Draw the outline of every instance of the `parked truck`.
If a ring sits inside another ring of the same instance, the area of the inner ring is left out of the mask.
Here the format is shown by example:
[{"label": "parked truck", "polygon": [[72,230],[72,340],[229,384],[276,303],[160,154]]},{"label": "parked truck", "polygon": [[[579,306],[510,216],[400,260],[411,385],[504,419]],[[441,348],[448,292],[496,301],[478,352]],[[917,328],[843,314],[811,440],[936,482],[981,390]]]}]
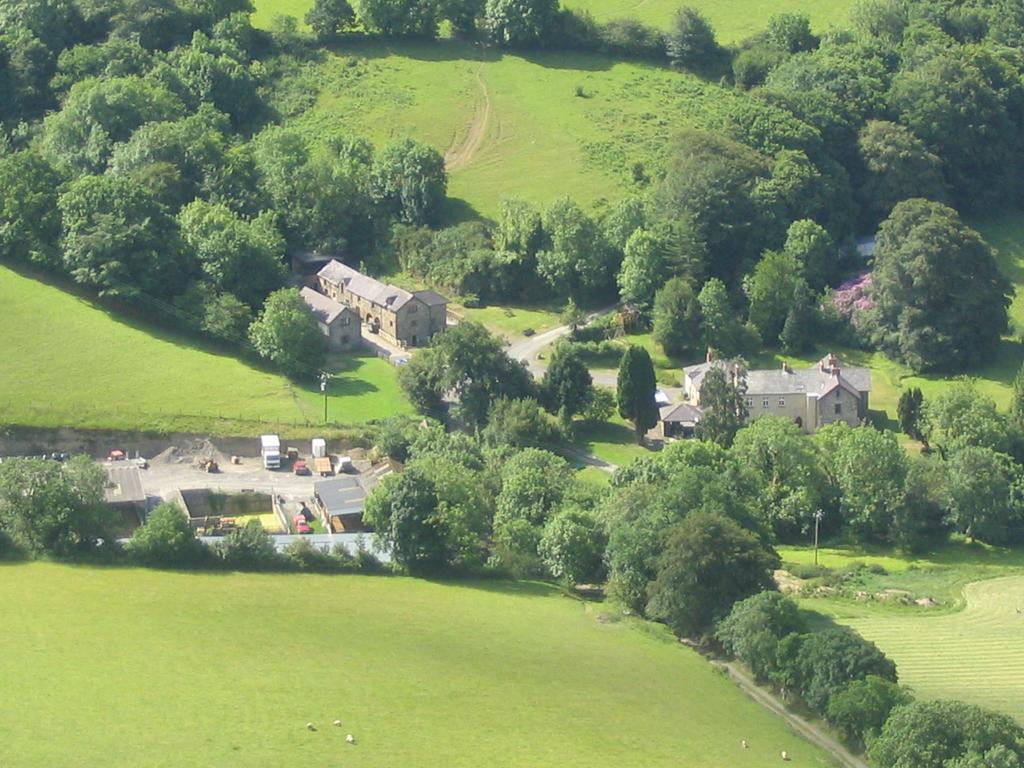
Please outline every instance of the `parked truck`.
[{"label": "parked truck", "polygon": [[280,440],[277,435],[262,435],[260,439],[261,441],[261,453],[264,467],[268,469],[278,469],[281,465]]}]

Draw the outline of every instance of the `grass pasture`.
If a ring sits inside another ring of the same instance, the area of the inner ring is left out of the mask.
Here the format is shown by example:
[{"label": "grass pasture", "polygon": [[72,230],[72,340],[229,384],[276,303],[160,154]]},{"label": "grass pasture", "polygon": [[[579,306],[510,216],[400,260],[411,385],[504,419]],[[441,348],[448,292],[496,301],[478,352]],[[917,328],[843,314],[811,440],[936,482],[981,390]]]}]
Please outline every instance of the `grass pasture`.
[{"label": "grass pasture", "polygon": [[[4,361],[0,382],[0,422],[31,426],[196,431],[246,434],[256,431],[259,423],[288,425],[323,422],[323,401],[317,386],[302,387],[220,351],[198,348],[194,340],[163,330],[134,324],[68,292],[0,266],[0,303],[5,309],[9,332],[0,337],[0,356]],[[329,387],[329,418],[334,423],[352,424],[412,410],[398,387],[396,370],[387,362],[371,356],[347,357]]]},{"label": "grass pasture", "polygon": [[[282,765],[380,767],[558,766],[566,768],[621,765],[762,768],[788,749],[794,768],[832,766],[826,755],[793,735],[782,721],[758,706],[696,654],[673,641],[662,628],[630,621],[599,621],[594,607],[540,584],[499,582],[451,584],[388,577],[198,574],[35,564],[0,565],[0,680],[0,762],[7,768],[53,765],[262,767]],[[345,733],[355,734],[355,746],[345,744]]]},{"label": "grass pasture", "polygon": [[[845,22],[853,0],[691,0],[690,5],[702,11],[711,23],[720,42],[727,44],[736,43],[762,30],[772,15],[785,12],[808,13],[815,32],[822,32],[835,25]],[[587,11],[598,21],[626,18],[632,18],[654,27],[667,28],[680,3],[676,0],[566,0],[565,6],[576,10]],[[258,27],[268,28],[276,15],[293,16],[304,26],[303,18],[313,4],[313,0],[256,0],[252,23]]]},{"label": "grass pasture", "polygon": [[1024,576],[1012,576],[968,584],[964,590],[966,607],[959,613],[943,616],[875,616],[853,619],[846,622],[865,637],[873,641],[896,662],[901,681],[912,688],[917,696],[924,698],[955,698],[995,709],[1010,715],[1024,724],[1024,617],[1019,612],[1024,606]]},{"label": "grass pasture", "polygon": [[317,69],[318,98],[308,111],[289,120],[290,126],[314,136],[337,130],[365,137],[378,146],[411,135],[444,153],[461,148],[473,136],[473,151],[449,174],[450,220],[495,215],[502,198],[517,195],[542,206],[563,194],[596,209],[633,191],[632,166],[639,161],[651,172],[661,164],[669,136],[684,126],[710,127],[732,100],[746,100],[748,96],[664,67],[575,52],[503,52],[449,39],[429,42],[354,40],[341,42]]}]

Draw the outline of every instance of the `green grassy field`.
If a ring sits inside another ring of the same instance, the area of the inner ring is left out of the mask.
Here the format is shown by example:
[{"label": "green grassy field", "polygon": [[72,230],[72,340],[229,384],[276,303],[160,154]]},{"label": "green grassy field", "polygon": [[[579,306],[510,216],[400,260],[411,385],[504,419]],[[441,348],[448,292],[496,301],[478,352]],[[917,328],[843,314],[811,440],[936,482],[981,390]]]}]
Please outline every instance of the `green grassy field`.
[{"label": "green grassy field", "polygon": [[901,681],[922,698],[954,698],[989,707],[1007,713],[1024,724],[1024,617],[1019,612],[1024,606],[1024,576],[1014,576],[968,584],[965,589],[966,607],[961,612],[946,616],[878,616],[853,619],[847,622],[865,637],[875,642],[896,662]]},{"label": "green grassy field", "polygon": [[[735,43],[763,29],[771,15],[786,12],[802,12],[810,15],[814,29],[819,32],[845,21],[853,0],[691,0],[690,5],[702,11],[712,24],[720,43]],[[599,21],[623,18],[631,18],[659,28],[666,28],[680,3],[676,0],[566,0],[565,5],[570,8],[588,11]],[[260,27],[268,28],[277,14],[291,16],[302,22],[306,12],[313,6],[313,0],[256,0],[253,24]]]},{"label": "green grassy field", "polygon": [[[517,195],[542,205],[563,194],[594,208],[627,195],[633,187],[631,168],[636,161],[653,170],[661,163],[669,135],[687,125],[711,127],[729,100],[747,100],[746,95],[667,68],[579,53],[503,53],[456,41],[414,42],[344,41],[317,69],[318,99],[310,110],[288,121],[291,126],[312,135],[338,129],[366,137],[378,145],[410,135],[444,152],[460,148],[472,139],[474,152],[449,174],[450,220],[495,214],[502,198]],[[578,85],[585,95],[575,96]]]},{"label": "green grassy field", "polygon": [[[788,749],[794,768],[832,765],[824,754],[792,734],[781,720],[757,706],[695,653],[678,645],[660,626],[600,620],[595,606],[564,597],[554,588],[528,583],[449,584],[388,577],[202,574],[23,564],[0,566],[0,680],[0,762],[7,768],[37,768],[44,765],[247,766],[492,766],[663,766],[760,768]],[[356,736],[355,746],[345,744],[346,732]]]},{"label": "green grassy field", "polygon": [[[194,341],[167,331],[135,325],[71,294],[0,266],[0,300],[10,332],[0,337],[0,356],[4,361],[0,384],[0,422],[25,425],[199,431],[246,434],[259,429],[257,422],[292,424],[322,424],[324,403],[317,387],[299,387],[279,375],[261,370],[222,352],[197,348]],[[388,362],[372,356],[348,357],[330,384],[328,409],[331,422],[352,424],[412,410],[398,387],[396,371]]]},{"label": "green grassy field", "polygon": [[[1024,723],[1024,617],[1017,611],[1024,608],[1024,552],[958,542],[933,553],[918,556],[902,554],[890,550],[854,547],[822,548],[818,561],[827,568],[852,574],[841,580],[838,593],[800,599],[801,606],[834,621],[849,625],[874,642],[896,662],[901,681],[922,698],[958,698],[1006,712]],[[805,547],[779,547],[784,564],[811,564],[814,550]],[[934,606],[920,606],[913,601],[926,597],[937,602]]]}]

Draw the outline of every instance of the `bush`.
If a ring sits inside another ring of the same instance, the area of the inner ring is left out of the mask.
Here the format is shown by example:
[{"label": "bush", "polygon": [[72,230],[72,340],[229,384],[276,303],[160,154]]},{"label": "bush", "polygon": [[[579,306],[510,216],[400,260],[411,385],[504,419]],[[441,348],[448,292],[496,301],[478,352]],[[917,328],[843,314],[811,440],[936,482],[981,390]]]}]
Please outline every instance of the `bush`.
[{"label": "bush", "polygon": [[162,503],[150,512],[144,525],[137,529],[127,548],[130,559],[142,565],[161,568],[194,567],[209,561],[209,548],[196,538],[188,518],[175,503]]},{"label": "bush", "polygon": [[258,521],[250,520],[243,528],[230,532],[218,545],[218,552],[224,563],[230,567],[242,570],[270,570],[283,565],[283,560],[277,552],[270,536]]},{"label": "bush", "polygon": [[344,570],[344,563],[330,553],[321,550],[313,546],[307,539],[298,539],[285,547],[282,553],[283,560],[288,564],[298,570],[309,572],[329,573]]}]

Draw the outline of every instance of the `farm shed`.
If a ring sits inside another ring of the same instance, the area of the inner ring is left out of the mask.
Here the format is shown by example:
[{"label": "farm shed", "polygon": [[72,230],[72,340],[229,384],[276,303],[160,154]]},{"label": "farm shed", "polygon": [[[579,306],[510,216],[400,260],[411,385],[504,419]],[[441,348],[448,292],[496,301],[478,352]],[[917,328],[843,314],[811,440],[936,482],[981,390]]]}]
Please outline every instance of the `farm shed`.
[{"label": "farm shed", "polygon": [[316,505],[326,528],[333,533],[358,532],[368,530],[363,524],[362,518],[367,492],[362,480],[358,476],[342,475],[328,480],[320,481],[314,484],[314,496]]},{"label": "farm shed", "polygon": [[125,533],[133,530],[144,522],[147,509],[147,498],[142,482],[141,470],[136,466],[115,466],[106,468],[109,481],[104,491],[105,501],[121,514],[125,524]]}]

